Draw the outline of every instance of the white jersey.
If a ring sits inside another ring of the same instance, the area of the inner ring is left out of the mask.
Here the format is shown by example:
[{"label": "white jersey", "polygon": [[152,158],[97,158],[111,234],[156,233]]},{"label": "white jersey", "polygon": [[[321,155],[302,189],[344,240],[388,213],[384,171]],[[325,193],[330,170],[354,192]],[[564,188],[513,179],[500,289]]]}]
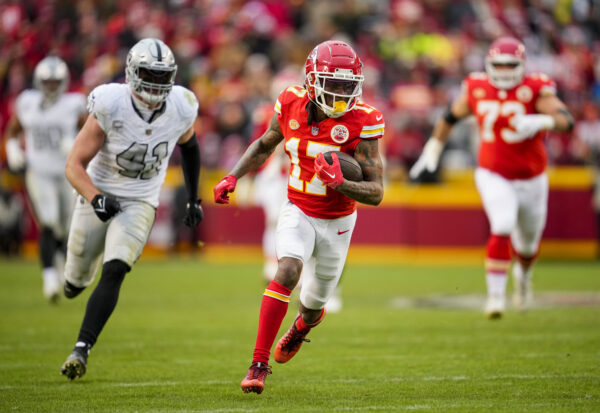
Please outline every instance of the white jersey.
[{"label": "white jersey", "polygon": [[64,175],[67,152],[62,148],[70,148],[78,132],[78,120],[86,111],[85,103],[86,99],[84,95],[79,93],[63,93],[52,105],[42,108],[43,94],[40,90],[31,89],[23,91],[18,97],[16,103],[16,115],[23,128],[25,138],[27,166],[29,170],[35,173],[57,175]]},{"label": "white jersey", "polygon": [[162,113],[149,123],[140,116],[134,107],[133,97],[127,84],[107,84],[96,87],[88,97],[88,110],[96,119],[106,135],[105,143],[89,164],[87,171],[96,187],[104,193],[120,198],[142,200],[157,208],[160,190],[164,181],[169,159],[179,138],[192,126],[197,115],[198,101],[192,92],[181,86],[174,86],[162,107]]}]

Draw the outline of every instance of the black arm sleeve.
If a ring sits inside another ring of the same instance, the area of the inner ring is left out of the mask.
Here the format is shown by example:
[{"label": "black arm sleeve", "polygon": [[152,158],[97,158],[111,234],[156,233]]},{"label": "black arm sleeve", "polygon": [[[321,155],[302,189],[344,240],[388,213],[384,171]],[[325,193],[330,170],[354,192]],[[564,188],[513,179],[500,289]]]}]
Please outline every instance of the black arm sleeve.
[{"label": "black arm sleeve", "polygon": [[444,120],[450,125],[454,125],[457,121],[458,123],[459,118],[458,118],[452,113],[451,109],[451,105],[449,105],[446,110],[444,114]]},{"label": "black arm sleeve", "polygon": [[181,152],[182,164],[182,168],[189,201],[195,202],[198,197],[198,187],[201,159],[199,145],[195,133],[187,142],[179,145]]},{"label": "black arm sleeve", "polygon": [[575,125],[575,121],[573,117],[568,110],[567,110],[563,108],[558,110],[559,111],[557,112],[563,114],[567,119],[568,123],[568,127],[566,131],[567,132],[569,132],[573,130]]}]

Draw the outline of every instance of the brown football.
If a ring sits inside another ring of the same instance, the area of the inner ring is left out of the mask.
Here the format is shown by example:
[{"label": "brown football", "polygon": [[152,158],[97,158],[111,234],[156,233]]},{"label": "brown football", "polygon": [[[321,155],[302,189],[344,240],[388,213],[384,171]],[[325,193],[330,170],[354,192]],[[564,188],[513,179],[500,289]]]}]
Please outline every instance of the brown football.
[{"label": "brown football", "polygon": [[[343,152],[335,151],[337,155],[339,160],[342,173],[345,179],[352,181],[358,182],[363,180],[363,173],[360,165],[353,156],[347,154]],[[332,164],[332,158],[331,156],[334,151],[330,151],[323,154],[326,161],[330,164]]]}]

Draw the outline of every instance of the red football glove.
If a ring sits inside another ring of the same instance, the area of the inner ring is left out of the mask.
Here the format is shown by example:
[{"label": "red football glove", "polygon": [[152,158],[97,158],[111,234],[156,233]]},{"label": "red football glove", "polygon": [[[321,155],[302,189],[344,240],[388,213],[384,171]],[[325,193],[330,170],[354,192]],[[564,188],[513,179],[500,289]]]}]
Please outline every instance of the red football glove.
[{"label": "red football glove", "polygon": [[222,179],[213,189],[214,193],[214,199],[216,203],[225,204],[229,203],[229,197],[227,193],[234,192],[237,182],[237,178],[232,175],[228,175]]},{"label": "red football glove", "polygon": [[333,153],[332,156],[332,164],[329,164],[325,159],[323,154],[319,153],[315,159],[314,168],[315,172],[320,180],[328,186],[334,189],[338,188],[342,184],[344,180],[339,161],[337,154]]}]

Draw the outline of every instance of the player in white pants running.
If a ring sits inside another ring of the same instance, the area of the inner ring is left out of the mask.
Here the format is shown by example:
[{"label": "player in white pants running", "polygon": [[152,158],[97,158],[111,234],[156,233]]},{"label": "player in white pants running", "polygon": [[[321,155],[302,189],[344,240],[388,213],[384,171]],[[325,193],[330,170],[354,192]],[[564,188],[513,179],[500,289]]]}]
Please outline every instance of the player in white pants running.
[{"label": "player in white pants running", "polygon": [[67,161],[66,176],[79,194],[70,231],[65,276],[65,295],[72,299],[93,282],[97,271],[102,266],[100,280],[89,298],[81,327],[73,350],[61,368],[61,373],[71,380],[86,373],[88,354],[116,306],[122,282],[141,254],[153,225],[161,186],[164,182],[169,158],[177,145],[181,152],[183,173],[188,194],[188,201],[184,221],[187,226],[196,227],[204,215],[197,196],[200,165],[200,151],[193,127],[199,105],[192,91],[173,84],[177,68],[173,54],[169,47],[158,39],[147,38],[140,41],[129,51],[126,63],[126,84],[110,84],[102,85],[93,90],[88,99],[89,116],[76,141]]},{"label": "player in white pants running", "polygon": [[487,287],[486,315],[490,318],[499,318],[504,314],[507,274],[511,261],[511,245],[516,257],[513,267],[515,286],[515,304],[522,309],[528,307],[531,297],[532,265],[538,253],[539,245],[546,220],[548,193],[548,180],[546,173],[547,157],[543,141],[546,130],[569,131],[574,127],[573,118],[556,94],[556,86],[548,76],[540,73],[524,75],[525,47],[519,40],[512,38],[500,38],[491,45],[486,60],[486,73],[472,73],[464,80],[462,92],[435,125],[431,138],[427,141],[421,156],[410,170],[410,175],[414,180],[425,170],[432,172],[437,168],[440,156],[452,126],[459,120],[475,114],[479,126],[480,146],[475,180],[490,224],[490,236],[487,243],[485,267]]},{"label": "player in white pants running", "polygon": [[17,98],[15,115],[10,119],[5,133],[8,167],[15,172],[25,171],[25,180],[27,193],[34,210],[39,229],[39,248],[42,271],[44,297],[55,303],[62,288],[62,272],[70,217],[74,202],[74,192],[64,173],[66,159],[78,131],[85,121],[87,115],[84,95],[79,93],[66,93],[69,79],[69,71],[64,61],[58,57],[49,56],[39,62],[34,71],[33,81],[35,88],[23,91]]}]

